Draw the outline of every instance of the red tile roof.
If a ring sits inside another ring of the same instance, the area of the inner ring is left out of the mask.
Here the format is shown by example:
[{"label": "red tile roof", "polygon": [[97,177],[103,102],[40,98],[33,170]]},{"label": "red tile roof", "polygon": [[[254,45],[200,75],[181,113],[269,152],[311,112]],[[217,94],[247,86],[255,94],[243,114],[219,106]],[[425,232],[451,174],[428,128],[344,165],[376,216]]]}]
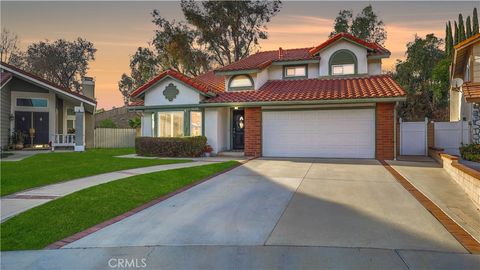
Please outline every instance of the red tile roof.
[{"label": "red tile roof", "polygon": [[[169,69],[163,72],[149,81],[139,88],[130,94],[130,96],[135,97],[139,96],[141,94],[146,90],[159,81],[168,76],[172,77],[185,83],[195,89],[201,92],[206,94],[211,92],[215,93],[220,91],[217,90],[218,85],[215,85],[215,81],[210,75],[206,75],[200,79],[192,78],[174,70]],[[214,84],[214,86],[211,85]]]},{"label": "red tile roof", "polygon": [[62,92],[68,93],[93,103],[97,103],[94,99],[87,97],[82,94],[54,83],[44,79],[31,73],[27,72],[23,70],[8,64],[1,62],[0,64],[0,68],[6,68],[12,70],[13,73],[17,72],[18,73],[35,80],[39,81],[52,87]]},{"label": "red tile roof", "polygon": [[263,69],[267,67],[272,63],[278,61],[290,61],[303,60],[320,59],[316,55],[318,52],[339,40],[346,39],[365,47],[369,50],[368,55],[389,55],[390,51],[378,44],[373,42],[367,42],[352,35],[347,33],[339,33],[316,47],[293,49],[288,49],[284,50],[280,48],[279,50],[259,52],[251,55],[243,59],[231,64],[215,70],[215,71],[220,72],[256,69]]},{"label": "red tile roof", "polygon": [[205,100],[204,103],[225,103],[248,102],[292,101],[321,100],[348,99],[381,98],[392,97],[404,97],[407,93],[388,75],[380,75],[375,76],[352,78],[316,79],[280,80],[267,81],[258,91],[245,91],[225,92],[220,94],[216,97]]},{"label": "red tile roof", "polygon": [[144,100],[134,100],[136,101],[131,101],[128,106],[143,106],[144,104]]},{"label": "red tile roof", "polygon": [[368,42],[347,33],[338,33],[331,38],[319,45],[311,49],[309,52],[313,55],[332,44],[341,39],[346,39],[354,42],[367,48],[371,50],[370,54],[390,54],[390,52],[386,49],[377,43]]},{"label": "red tile roof", "polygon": [[282,57],[280,57],[279,50],[259,52],[249,56],[243,59],[214,71],[228,71],[241,70],[258,69],[262,69],[268,66],[275,61],[289,61],[302,60],[319,59],[319,58],[310,54],[309,51],[312,48],[301,48],[297,49],[288,49],[282,50]]},{"label": "red tile roof", "polygon": [[200,81],[219,92],[223,92],[225,88],[225,80],[224,76],[219,76],[215,75],[213,70],[210,71],[194,78],[199,81]]},{"label": "red tile roof", "polygon": [[462,89],[466,99],[469,102],[479,102],[480,100],[480,83],[465,83],[464,85],[463,83]]},{"label": "red tile roof", "polygon": [[12,74],[8,72],[0,72],[0,86],[3,86],[12,76]]}]

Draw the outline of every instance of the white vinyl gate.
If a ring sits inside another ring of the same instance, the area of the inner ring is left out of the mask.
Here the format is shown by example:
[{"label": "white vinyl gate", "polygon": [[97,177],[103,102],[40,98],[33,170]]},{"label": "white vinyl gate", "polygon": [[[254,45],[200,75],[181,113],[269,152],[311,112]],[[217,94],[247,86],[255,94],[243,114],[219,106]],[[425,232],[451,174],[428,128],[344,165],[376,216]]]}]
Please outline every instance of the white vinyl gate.
[{"label": "white vinyl gate", "polygon": [[435,141],[435,147],[444,149],[446,153],[454,155],[459,155],[459,147],[463,144],[470,144],[470,129],[468,123],[465,121],[458,121],[454,122],[434,122],[435,135],[434,133]]},{"label": "white vinyl gate", "polygon": [[427,125],[428,121],[426,118],[425,121],[419,122],[404,122],[400,119],[400,155],[428,155],[427,140]]}]

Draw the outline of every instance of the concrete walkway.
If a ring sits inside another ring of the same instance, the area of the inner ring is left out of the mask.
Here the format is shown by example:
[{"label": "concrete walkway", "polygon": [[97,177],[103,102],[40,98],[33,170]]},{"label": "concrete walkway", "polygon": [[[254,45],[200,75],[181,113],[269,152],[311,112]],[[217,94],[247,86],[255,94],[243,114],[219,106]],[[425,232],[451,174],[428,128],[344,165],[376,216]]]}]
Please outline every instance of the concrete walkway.
[{"label": "concrete walkway", "polygon": [[428,162],[398,161],[388,161],[389,164],[398,172],[407,179],[426,196],[439,207],[451,218],[468,232],[473,237],[480,242],[480,211],[468,197],[466,193],[455,183],[444,169],[437,163],[432,160]]},{"label": "concrete walkway", "polygon": [[191,167],[217,163],[216,161],[195,161],[197,162],[179,163],[175,164],[159,165],[134,169],[130,169],[107,173],[97,175],[54,184],[19,192],[11,195],[5,196],[1,198],[1,222],[27,210],[57,198],[62,197],[77,191],[94,186],[105,183],[133,176],[138,175],[162,171],[174,169]]},{"label": "concrete walkway", "polygon": [[[410,250],[373,249],[365,248],[311,247],[289,246],[237,246],[209,245],[207,246],[158,246],[136,247],[97,248],[2,252],[1,268],[6,270],[41,269],[59,270],[68,269],[174,269],[184,270],[197,269],[244,269],[248,270],[257,269],[373,269],[403,269],[407,270],[424,269],[448,270],[453,269],[477,269],[480,264],[480,255]],[[131,267],[124,267],[127,260]]]}]

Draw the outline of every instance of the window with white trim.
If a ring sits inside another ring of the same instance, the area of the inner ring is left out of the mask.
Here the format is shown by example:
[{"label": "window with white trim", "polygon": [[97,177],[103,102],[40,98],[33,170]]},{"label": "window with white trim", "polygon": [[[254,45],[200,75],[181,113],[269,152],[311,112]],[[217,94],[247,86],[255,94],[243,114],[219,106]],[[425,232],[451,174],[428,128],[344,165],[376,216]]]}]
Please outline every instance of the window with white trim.
[{"label": "window with white trim", "polygon": [[355,72],[355,65],[353,64],[345,64],[341,65],[332,65],[332,75],[343,75],[354,74]]},{"label": "window with white trim", "polygon": [[306,66],[286,66],[284,72],[285,78],[302,77],[306,77]]},{"label": "window with white trim", "polygon": [[160,137],[180,137],[184,136],[184,111],[172,111],[170,112],[158,112],[158,122],[159,122],[157,126],[158,130],[156,134]]},{"label": "window with white trim", "polygon": [[190,136],[201,136],[202,134],[202,113],[199,111],[191,111],[190,114]]}]

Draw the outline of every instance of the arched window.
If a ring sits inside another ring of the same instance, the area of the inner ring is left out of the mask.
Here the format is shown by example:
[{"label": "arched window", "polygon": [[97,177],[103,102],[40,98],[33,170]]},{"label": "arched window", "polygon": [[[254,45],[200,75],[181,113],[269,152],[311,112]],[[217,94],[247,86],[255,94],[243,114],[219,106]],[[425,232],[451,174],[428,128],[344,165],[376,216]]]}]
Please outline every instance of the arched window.
[{"label": "arched window", "polygon": [[247,90],[252,89],[254,88],[254,84],[253,80],[250,76],[246,75],[236,75],[231,78],[229,82],[229,89],[234,90]]},{"label": "arched window", "polygon": [[342,75],[357,74],[357,59],[354,53],[348,50],[339,50],[331,56],[329,61],[330,75]]}]

